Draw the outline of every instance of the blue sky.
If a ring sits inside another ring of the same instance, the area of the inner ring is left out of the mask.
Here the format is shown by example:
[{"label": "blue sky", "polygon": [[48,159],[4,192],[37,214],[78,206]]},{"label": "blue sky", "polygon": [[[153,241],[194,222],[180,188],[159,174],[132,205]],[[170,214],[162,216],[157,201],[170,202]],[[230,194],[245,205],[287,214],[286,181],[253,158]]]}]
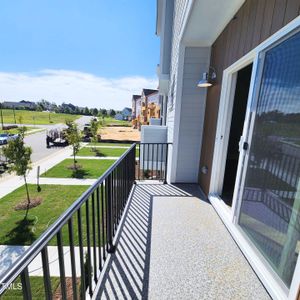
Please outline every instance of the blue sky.
[{"label": "blue sky", "polygon": [[[62,74],[68,74],[70,81],[70,74],[76,77],[89,78],[112,81],[138,78],[137,87],[130,87],[130,93],[138,91],[141,83],[152,85],[156,85],[155,72],[159,57],[159,40],[155,35],[156,9],[156,0],[24,0],[2,0],[0,14],[0,36],[1,40],[0,57],[0,98],[6,100],[20,100],[19,97],[37,101],[39,97],[58,102],[67,101],[64,97],[72,99],[73,95],[69,95],[65,91],[61,91],[61,99],[54,99],[55,97],[59,98],[59,91],[54,95],[47,90],[41,91],[37,94],[31,93],[28,85],[32,78],[32,83],[37,84],[39,80],[55,76],[60,72],[60,80]],[[7,80],[13,76],[16,82],[14,86]],[[26,89],[24,89],[24,76],[28,77],[26,81]],[[18,79],[23,81],[18,87]],[[13,93],[13,89],[17,89],[18,93]],[[91,100],[91,105],[97,100]],[[32,88],[40,88],[33,85]],[[77,97],[74,101],[80,101]]]}]

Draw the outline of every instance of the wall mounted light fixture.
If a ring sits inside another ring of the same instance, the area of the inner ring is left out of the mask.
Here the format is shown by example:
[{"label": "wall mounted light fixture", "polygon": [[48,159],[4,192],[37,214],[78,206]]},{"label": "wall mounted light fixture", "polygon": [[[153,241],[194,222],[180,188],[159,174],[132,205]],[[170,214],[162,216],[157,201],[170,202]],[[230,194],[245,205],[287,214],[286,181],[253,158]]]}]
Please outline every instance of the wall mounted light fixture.
[{"label": "wall mounted light fixture", "polygon": [[214,68],[210,66],[208,72],[203,73],[203,78],[198,82],[197,86],[200,87],[209,87],[213,85],[213,83],[217,76],[216,77],[216,72]]}]

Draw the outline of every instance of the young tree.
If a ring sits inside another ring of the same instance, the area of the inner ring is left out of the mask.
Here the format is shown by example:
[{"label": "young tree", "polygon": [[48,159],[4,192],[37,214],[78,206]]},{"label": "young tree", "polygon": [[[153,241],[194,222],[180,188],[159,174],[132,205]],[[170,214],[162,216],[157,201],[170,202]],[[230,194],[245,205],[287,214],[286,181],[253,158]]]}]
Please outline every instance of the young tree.
[{"label": "young tree", "polygon": [[113,117],[117,114],[116,113],[114,109],[111,109],[110,112],[110,116]]},{"label": "young tree", "polygon": [[95,118],[98,114],[98,109],[97,108],[93,108],[92,110],[92,114]]},{"label": "young tree", "polygon": [[8,142],[8,145],[3,148],[3,153],[9,162],[8,167],[8,172],[10,173],[15,172],[19,176],[23,176],[25,184],[26,192],[27,195],[28,209],[30,205],[30,197],[26,177],[28,172],[31,168],[31,157],[32,151],[31,147],[25,146],[24,139],[25,134],[26,130],[26,127],[20,127],[19,130],[19,134],[17,138]]},{"label": "young tree", "polygon": [[85,106],[84,111],[84,115],[91,115],[90,111],[87,106],[86,108]]},{"label": "young tree", "polygon": [[91,126],[91,130],[90,128],[92,137],[91,139],[93,143],[95,143],[99,140],[97,140],[97,136],[98,130],[99,130],[101,126],[100,121],[93,119],[90,124]]},{"label": "young tree", "polygon": [[107,110],[105,109],[100,109],[99,114],[100,112],[100,115],[105,117],[106,115],[107,117]]},{"label": "young tree", "polygon": [[66,121],[66,125],[69,127],[66,130],[66,139],[71,146],[72,146],[73,156],[73,165],[75,171],[77,169],[76,160],[76,155],[78,152],[80,148],[81,136],[81,134],[77,126],[77,124],[72,121]]}]

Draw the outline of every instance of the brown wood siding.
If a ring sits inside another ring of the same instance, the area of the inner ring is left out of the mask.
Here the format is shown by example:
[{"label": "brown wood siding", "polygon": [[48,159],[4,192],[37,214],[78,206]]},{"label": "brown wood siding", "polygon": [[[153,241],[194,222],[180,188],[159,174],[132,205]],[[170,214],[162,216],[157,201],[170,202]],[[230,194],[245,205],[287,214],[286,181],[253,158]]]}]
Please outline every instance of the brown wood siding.
[{"label": "brown wood siding", "polygon": [[[208,194],[210,182],[213,155],[218,112],[223,70],[232,64],[274,33],[299,15],[300,4],[300,0],[247,0],[237,13],[235,17],[230,21],[214,43],[212,47],[211,60],[211,65],[216,69],[217,75],[217,81],[215,85],[208,89],[202,146],[200,164],[199,181],[200,185],[206,194]],[[208,174],[201,174],[201,166],[208,166]]]}]

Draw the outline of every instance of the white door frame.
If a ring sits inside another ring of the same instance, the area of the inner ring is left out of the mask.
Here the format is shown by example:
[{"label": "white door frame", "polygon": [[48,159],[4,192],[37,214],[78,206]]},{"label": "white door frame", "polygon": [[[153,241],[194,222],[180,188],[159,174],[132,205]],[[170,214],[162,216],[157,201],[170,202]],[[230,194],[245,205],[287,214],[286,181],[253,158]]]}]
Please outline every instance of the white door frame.
[{"label": "white door frame", "polygon": [[[275,299],[296,299],[300,284],[300,255],[299,255],[290,288],[289,290],[284,286],[276,273],[268,265],[263,257],[251,245],[248,238],[246,237],[237,225],[237,218],[239,214],[240,206],[240,201],[238,201],[239,187],[242,186],[245,175],[245,171],[242,164],[247,163],[247,153],[241,149],[244,141],[251,137],[251,133],[253,129],[254,119],[250,107],[257,97],[258,89],[255,85],[260,82],[259,78],[263,69],[258,67],[259,59],[263,59],[264,55],[259,58],[259,55],[268,48],[279,42],[283,38],[292,33],[295,29],[300,27],[300,16],[299,16],[243,57],[226,69],[223,73],[223,77],[220,100],[218,119],[212,168],[211,183],[209,191],[209,199],[214,207],[233,236],[246,257],[261,280],[271,295]],[[228,141],[229,137],[232,112],[237,72],[244,67],[250,64],[253,61],[253,66],[249,91],[246,116],[242,136],[240,142],[240,153],[232,205],[231,209],[224,203],[220,196],[222,190],[227,153]]]}]

